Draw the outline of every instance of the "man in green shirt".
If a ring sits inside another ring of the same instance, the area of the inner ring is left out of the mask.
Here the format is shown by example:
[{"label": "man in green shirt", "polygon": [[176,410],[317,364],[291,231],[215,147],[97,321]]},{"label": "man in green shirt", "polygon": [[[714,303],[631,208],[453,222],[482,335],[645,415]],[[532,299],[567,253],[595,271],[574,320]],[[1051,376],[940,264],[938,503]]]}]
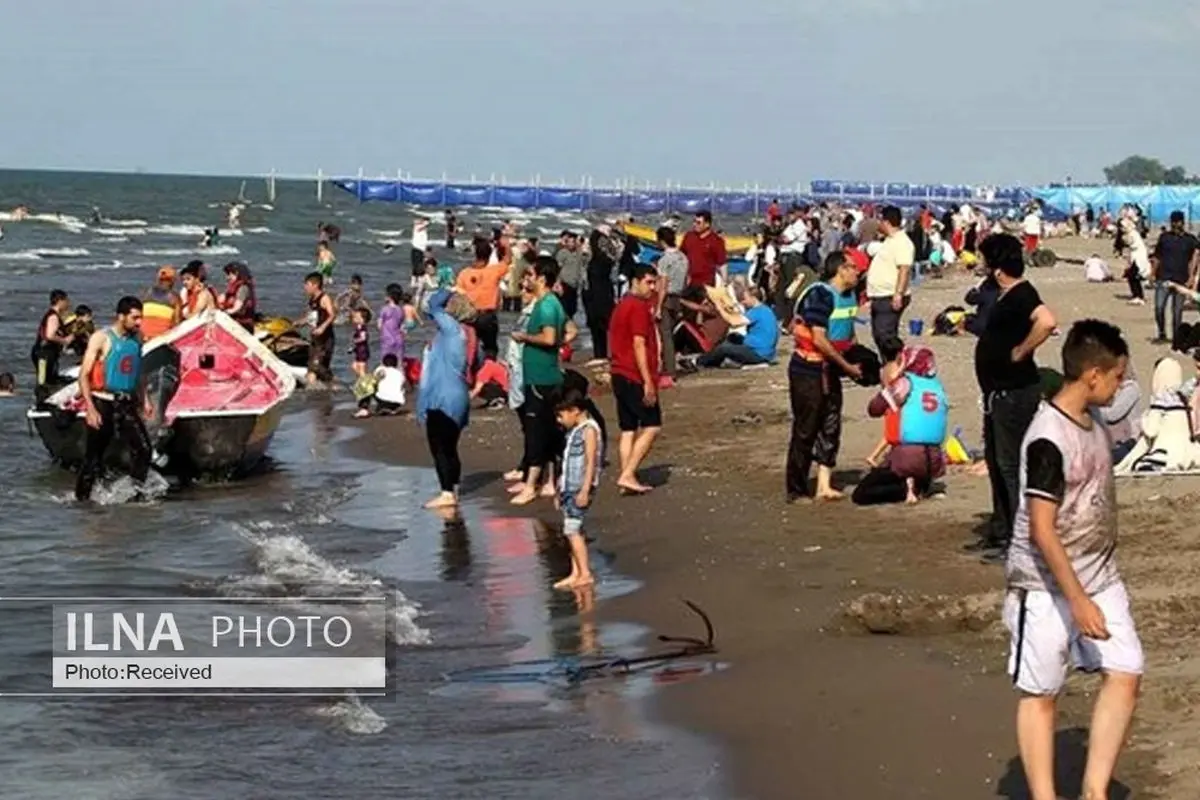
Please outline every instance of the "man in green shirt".
[{"label": "man in green shirt", "polygon": [[563,375],[559,363],[559,351],[566,338],[567,317],[557,296],[552,290],[557,280],[559,269],[554,257],[539,256],[535,262],[530,280],[530,287],[536,299],[525,330],[512,334],[513,341],[522,345],[522,366],[525,400],[521,410],[524,420],[526,462],[528,466],[525,485],[512,499],[513,505],[525,505],[536,499],[543,472],[548,477],[547,485],[553,492],[553,480],[549,473],[556,455],[557,444],[555,406],[563,381]]}]

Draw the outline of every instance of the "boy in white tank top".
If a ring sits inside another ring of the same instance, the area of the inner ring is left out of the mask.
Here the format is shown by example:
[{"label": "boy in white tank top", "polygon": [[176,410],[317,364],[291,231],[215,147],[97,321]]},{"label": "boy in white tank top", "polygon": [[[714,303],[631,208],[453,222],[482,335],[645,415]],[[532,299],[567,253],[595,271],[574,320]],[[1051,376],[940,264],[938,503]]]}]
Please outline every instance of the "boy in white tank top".
[{"label": "boy in white tank top", "polygon": [[1052,400],[1041,404],[1024,438],[1021,452],[1019,505],[1006,567],[1007,594],[1003,616],[1012,636],[1008,670],[1021,694],[1017,715],[1019,748],[1033,800],[1054,800],[1054,738],[1056,699],[1071,667],[1104,673],[1104,682],[1096,702],[1083,787],[1085,800],[1108,798],[1107,789],[1134,710],[1143,667],[1142,648],[1129,609],[1129,600],[1114,561],[1117,533],[1116,500],[1108,431],[1093,409],[1109,404],[1122,382],[1128,361],[1128,347],[1118,328],[1098,320],[1082,320],[1073,326],[1061,351],[1065,384]]}]

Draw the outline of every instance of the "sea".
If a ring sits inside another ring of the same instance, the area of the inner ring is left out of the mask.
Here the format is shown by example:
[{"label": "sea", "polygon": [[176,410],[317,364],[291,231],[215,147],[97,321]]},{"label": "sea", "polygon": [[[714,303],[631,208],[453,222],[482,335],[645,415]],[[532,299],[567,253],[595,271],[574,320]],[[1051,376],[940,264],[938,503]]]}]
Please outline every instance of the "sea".
[{"label": "sea", "polygon": [[[560,681],[485,683],[446,680],[462,669],[573,657],[638,656],[648,632],[626,624],[599,624],[574,595],[549,588],[568,566],[552,522],[509,518],[487,504],[468,497],[461,520],[448,522],[420,507],[438,488],[431,470],[358,461],[346,449],[360,430],[346,425],[354,409],[348,393],[298,393],[290,402],[263,471],[244,480],[131,499],[116,486],[103,487],[96,505],[73,502],[71,475],[55,467],[23,417],[31,390],[30,344],[50,290],[63,289],[106,321],[120,295],[142,293],[160,266],[202,258],[215,270],[236,259],[252,267],[263,312],[297,316],[305,309],[302,282],[311,265],[318,221],[340,225],[338,285],[361,274],[369,299],[379,300],[386,282],[408,283],[410,228],[417,213],[432,217],[435,243],[442,210],[364,204],[326,184],[320,202],[313,182],[279,180],[271,203],[263,179],[0,171],[0,369],[17,375],[19,397],[0,400],[0,597],[186,597],[203,608],[207,598],[299,598],[385,594],[389,597],[390,691],[387,697],[67,697],[10,695],[50,684],[52,633],[50,613],[0,601],[0,797],[16,800],[298,800],[302,798],[720,798],[726,792],[718,752],[693,734],[665,727],[652,717],[655,676],[588,681],[572,686]],[[592,222],[580,215],[495,208],[462,212],[463,240],[508,218],[549,242],[564,228],[583,230]],[[638,588],[613,568],[599,533],[597,602]],[[238,230],[224,230],[217,248],[200,247],[204,228],[224,225],[227,205],[243,194],[249,201]],[[437,248],[438,258],[461,264],[467,256]],[[334,369],[347,378],[350,366],[340,352]],[[14,222],[11,209],[25,205],[31,216]],[[376,422],[413,426],[411,418]]]}]

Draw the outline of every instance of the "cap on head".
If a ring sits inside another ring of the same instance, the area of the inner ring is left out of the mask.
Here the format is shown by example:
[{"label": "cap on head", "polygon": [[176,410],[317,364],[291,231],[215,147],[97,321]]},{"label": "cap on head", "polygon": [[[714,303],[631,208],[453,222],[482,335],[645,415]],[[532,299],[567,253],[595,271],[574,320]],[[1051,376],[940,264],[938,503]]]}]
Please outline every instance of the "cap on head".
[{"label": "cap on head", "polygon": [[158,270],[157,277],[158,281],[163,282],[169,281],[174,282],[177,273],[175,268],[170,265],[165,265]]}]

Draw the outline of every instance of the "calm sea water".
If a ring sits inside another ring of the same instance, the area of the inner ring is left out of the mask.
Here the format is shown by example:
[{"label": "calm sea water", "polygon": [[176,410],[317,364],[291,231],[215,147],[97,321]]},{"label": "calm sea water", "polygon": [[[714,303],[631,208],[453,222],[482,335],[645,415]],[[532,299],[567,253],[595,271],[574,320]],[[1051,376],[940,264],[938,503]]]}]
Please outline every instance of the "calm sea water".
[{"label": "calm sea water", "polygon": [[[51,467],[39,440],[27,434],[22,399],[0,401],[0,424],[6,444],[0,466],[0,585],[3,595],[156,596],[301,596],[330,585],[365,593],[384,588],[397,591],[395,696],[364,699],[104,699],[0,697],[0,797],[21,800],[296,798],[550,798],[695,798],[720,796],[714,752],[692,737],[647,723],[641,700],[653,683],[623,682],[569,690],[532,686],[481,687],[445,684],[445,671],[589,651],[633,652],[640,630],[596,626],[571,597],[548,588],[567,568],[552,531],[468,504],[462,524],[447,524],[419,507],[437,488],[430,471],[366,463],[345,457],[347,400],[329,395],[296,397],[272,447],[275,468],[241,483],[192,489],[151,503],[82,507],[71,502],[71,477]],[[196,247],[204,227],[223,221],[223,203],[236,197],[241,180],[0,172],[0,371],[14,371],[26,398],[31,380],[28,347],[49,290],[61,287],[105,318],[118,296],[143,290],[159,265],[202,257],[217,266],[236,258],[252,265],[266,312],[298,313],[318,219],[342,226],[340,279],[359,272],[376,299],[385,283],[408,275],[408,246],[386,253],[383,245],[406,239],[413,213],[397,206],[362,206],[328,188],[324,206],[316,202],[312,184],[279,182],[275,208],[247,208],[241,235],[227,235],[216,254]],[[0,692],[27,687],[31,676],[50,668],[50,620],[12,613],[0,617]],[[495,211],[469,216],[466,230],[512,216],[548,238],[583,218]],[[598,600],[635,588],[600,559]],[[35,218],[10,223],[2,213],[21,203]],[[250,181],[246,195],[263,202],[264,185]],[[85,225],[93,206],[99,206],[105,222]]]}]

